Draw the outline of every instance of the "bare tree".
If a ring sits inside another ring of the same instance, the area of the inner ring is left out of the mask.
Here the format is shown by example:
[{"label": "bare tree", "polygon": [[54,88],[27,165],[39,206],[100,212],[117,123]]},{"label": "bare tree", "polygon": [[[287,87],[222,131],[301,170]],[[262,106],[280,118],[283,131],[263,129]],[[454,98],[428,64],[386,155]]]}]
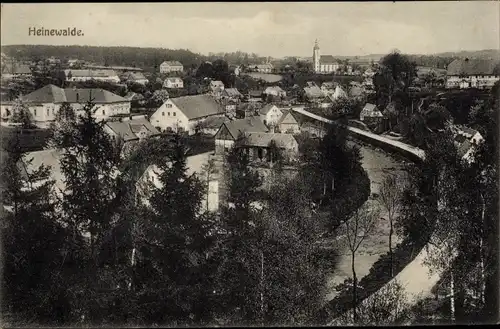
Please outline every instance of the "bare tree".
[{"label": "bare tree", "polygon": [[347,239],[348,245],[351,255],[351,263],[353,279],[353,320],[355,324],[357,320],[356,304],[357,306],[357,279],[355,267],[355,255],[363,241],[374,231],[376,222],[379,217],[380,211],[374,204],[370,205],[366,204],[356,210],[351,218],[344,221],[343,223],[344,233]]},{"label": "bare tree", "polygon": [[379,202],[382,208],[387,211],[387,215],[389,222],[390,227],[389,234],[389,242],[390,264],[390,271],[391,279],[394,275],[393,270],[393,259],[392,242],[392,238],[394,231],[394,222],[396,219],[402,205],[401,200],[402,195],[403,191],[403,180],[399,176],[393,175],[389,175],[383,182],[380,191],[379,198]]},{"label": "bare tree", "polygon": [[209,203],[210,187],[210,183],[212,179],[218,172],[218,170],[214,158],[210,158],[202,167],[202,173],[203,181],[205,182],[206,186],[206,210],[209,211]]}]

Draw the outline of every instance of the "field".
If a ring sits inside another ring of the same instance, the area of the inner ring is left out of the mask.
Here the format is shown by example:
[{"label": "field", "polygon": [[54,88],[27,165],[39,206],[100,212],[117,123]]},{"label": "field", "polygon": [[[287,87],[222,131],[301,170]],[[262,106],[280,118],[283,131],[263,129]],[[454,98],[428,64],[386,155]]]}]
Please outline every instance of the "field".
[{"label": "field", "polygon": [[259,73],[248,73],[245,75],[247,75],[255,79],[259,79],[263,80],[268,83],[274,83],[279,81],[283,79],[284,78],[280,75],[273,74]]}]

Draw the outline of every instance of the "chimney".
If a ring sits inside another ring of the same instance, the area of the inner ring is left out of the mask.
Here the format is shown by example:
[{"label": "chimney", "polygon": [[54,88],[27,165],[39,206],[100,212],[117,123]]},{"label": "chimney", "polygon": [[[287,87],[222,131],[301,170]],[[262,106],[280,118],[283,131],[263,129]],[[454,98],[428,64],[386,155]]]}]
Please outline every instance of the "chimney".
[{"label": "chimney", "polygon": [[77,90],[76,95],[76,101],[78,104],[79,100],[79,94]]}]

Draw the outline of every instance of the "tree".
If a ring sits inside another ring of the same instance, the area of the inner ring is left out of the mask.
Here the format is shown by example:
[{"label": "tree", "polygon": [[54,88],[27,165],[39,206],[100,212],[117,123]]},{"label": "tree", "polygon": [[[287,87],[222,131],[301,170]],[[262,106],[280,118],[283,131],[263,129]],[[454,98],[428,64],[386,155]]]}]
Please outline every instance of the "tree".
[{"label": "tree", "polygon": [[[104,131],[104,122],[97,122],[94,116],[95,106],[90,100],[82,110],[83,114],[75,121],[70,123],[68,129],[61,133],[62,139],[68,143],[61,148],[60,168],[65,178],[65,189],[60,203],[61,211],[61,220],[66,226],[70,233],[68,241],[68,262],[80,264],[80,268],[74,267],[72,272],[68,273],[68,279],[78,283],[72,286],[71,293],[75,295],[74,301],[75,316],[91,323],[102,321],[103,314],[97,310],[103,310],[101,303],[110,302],[102,299],[103,290],[97,289],[98,285],[107,289],[114,289],[109,287],[110,282],[103,281],[101,275],[106,263],[100,257],[101,246],[114,225],[113,215],[117,206],[117,190],[116,171],[120,160],[118,151],[114,147],[109,135]],[[83,287],[79,287],[81,281]]]},{"label": "tree", "polygon": [[159,185],[153,186],[150,201],[151,208],[148,215],[143,220],[142,237],[138,242],[138,260],[136,276],[139,296],[140,303],[139,310],[149,324],[202,324],[210,319],[210,298],[213,290],[210,280],[210,265],[208,256],[211,240],[209,228],[201,215],[202,211],[203,184],[193,175],[187,175],[186,156],[187,148],[180,135],[175,135],[168,153],[168,157],[156,162]]},{"label": "tree", "polygon": [[169,99],[169,94],[166,90],[161,89],[161,90],[155,90],[149,101],[152,106],[154,107],[158,107],[162,105],[166,102],[165,101]]},{"label": "tree", "polygon": [[7,157],[2,169],[2,211],[5,206],[8,210],[2,218],[3,279],[2,291],[3,295],[2,314],[11,316],[13,321],[10,325],[61,324],[68,319],[69,312],[64,286],[61,281],[63,257],[64,239],[66,233],[63,227],[55,220],[52,190],[54,181],[50,179],[50,169],[43,165],[37,168],[33,168],[32,159],[21,152],[17,134],[5,146]]},{"label": "tree", "polygon": [[358,281],[355,268],[355,259],[356,253],[365,238],[372,234],[375,228],[376,222],[379,218],[379,209],[373,206],[368,205],[365,203],[362,207],[355,210],[353,216],[343,221],[343,233],[346,237],[351,255],[351,266],[353,278],[353,321],[355,324],[358,320],[356,306],[357,308],[357,285]]},{"label": "tree", "polygon": [[72,107],[69,103],[63,103],[60,107],[58,111],[55,116],[55,120],[50,124],[50,128],[52,131],[52,137],[49,143],[51,147],[57,148],[61,149],[67,146],[72,146],[68,144],[72,139],[72,135],[74,124],[76,123],[77,117],[76,113]]},{"label": "tree", "polygon": [[393,269],[392,237],[394,232],[394,221],[398,215],[401,205],[402,192],[404,188],[403,183],[400,177],[394,175],[390,175],[385,178],[382,184],[380,191],[379,201],[381,206],[387,211],[387,215],[389,222],[390,227],[389,236],[389,242],[390,264],[391,264],[390,273],[391,278],[394,276]]},{"label": "tree", "polygon": [[206,185],[205,191],[207,196],[206,201],[206,211],[209,211],[209,196],[208,198],[210,191],[210,183],[216,174],[218,174],[218,169],[214,158],[210,158],[202,167],[202,174],[203,180]]},{"label": "tree", "polygon": [[33,117],[29,109],[23,102],[21,99],[17,99],[14,104],[12,108],[12,116],[10,120],[13,124],[14,123],[20,124],[23,129],[32,129],[34,126],[33,121]]}]

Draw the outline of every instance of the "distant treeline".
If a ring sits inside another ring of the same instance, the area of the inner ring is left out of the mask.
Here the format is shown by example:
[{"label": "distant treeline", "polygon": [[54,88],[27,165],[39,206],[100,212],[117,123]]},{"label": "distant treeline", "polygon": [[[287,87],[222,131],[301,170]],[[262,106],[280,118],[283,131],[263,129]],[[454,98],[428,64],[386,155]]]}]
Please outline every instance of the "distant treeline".
[{"label": "distant treeline", "polygon": [[265,62],[265,57],[260,57],[255,54],[250,54],[238,51],[239,52],[204,55],[195,53],[189,50],[184,49],[147,48],[135,47],[109,47],[87,46],[63,46],[41,45],[11,45],[9,46],[3,46],[2,50],[7,56],[26,61],[37,60],[44,58],[53,57],[65,60],[70,59],[78,59],[98,64],[109,66],[125,66],[138,67],[148,70],[156,69],[155,71],[159,70],[159,65],[164,61],[178,61],[182,63],[186,69],[195,68],[205,61],[214,61],[215,59],[222,58],[231,64],[255,64]]}]

